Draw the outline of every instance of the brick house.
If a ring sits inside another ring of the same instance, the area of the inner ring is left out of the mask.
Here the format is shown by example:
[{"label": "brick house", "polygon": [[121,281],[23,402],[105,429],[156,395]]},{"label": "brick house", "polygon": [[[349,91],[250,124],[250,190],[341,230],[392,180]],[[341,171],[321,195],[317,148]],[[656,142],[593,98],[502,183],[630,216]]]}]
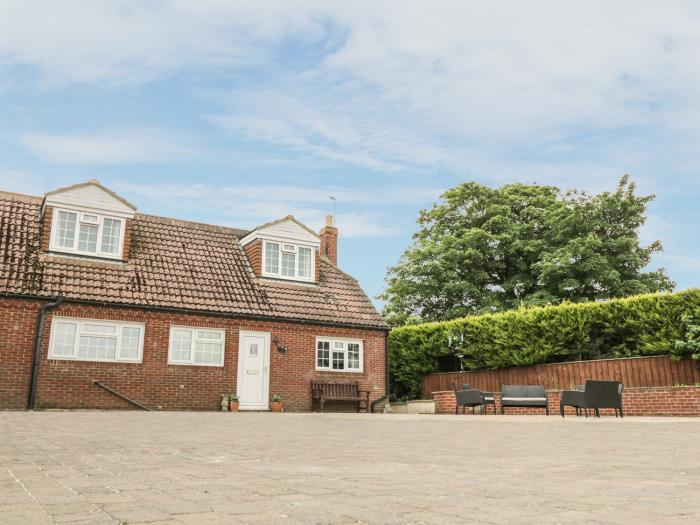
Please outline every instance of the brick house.
[{"label": "brick house", "polygon": [[239,393],[242,410],[267,410],[271,394],[280,394],[287,410],[311,410],[310,380],[359,381],[375,402],[386,394],[386,326],[357,281],[337,268],[337,230],[330,221],[318,234],[289,216],[247,231],[137,213],[135,206],[93,180],[47,193],[44,198],[0,192],[0,408],[130,408],[130,403],[93,383],[97,381],[150,408],[204,410],[218,410],[222,393]]}]

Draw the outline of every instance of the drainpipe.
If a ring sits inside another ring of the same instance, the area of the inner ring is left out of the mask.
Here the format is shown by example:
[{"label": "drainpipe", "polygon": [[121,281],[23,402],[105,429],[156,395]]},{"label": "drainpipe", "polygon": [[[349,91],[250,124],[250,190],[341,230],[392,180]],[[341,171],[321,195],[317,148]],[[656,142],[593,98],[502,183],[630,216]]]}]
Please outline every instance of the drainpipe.
[{"label": "drainpipe", "polygon": [[27,408],[32,411],[35,407],[36,394],[38,375],[41,358],[41,350],[44,328],[45,315],[48,311],[57,307],[64,301],[64,297],[60,296],[53,302],[43,304],[40,309],[38,318],[35,342],[29,394]]},{"label": "drainpipe", "polygon": [[389,333],[387,330],[385,333],[385,395],[377,399],[371,403],[370,408],[370,413],[374,413],[375,408],[376,404],[389,399],[389,362],[388,341],[388,337]]}]

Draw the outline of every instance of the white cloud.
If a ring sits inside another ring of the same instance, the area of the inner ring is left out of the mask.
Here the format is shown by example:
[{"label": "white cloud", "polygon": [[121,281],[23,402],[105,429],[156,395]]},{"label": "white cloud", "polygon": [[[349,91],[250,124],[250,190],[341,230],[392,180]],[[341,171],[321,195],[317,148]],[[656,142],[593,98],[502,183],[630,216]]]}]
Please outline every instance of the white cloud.
[{"label": "white cloud", "polygon": [[122,128],[101,130],[89,133],[71,134],[50,134],[42,133],[26,134],[21,137],[21,144],[33,154],[48,162],[71,164],[113,164],[136,163],[167,162],[179,161],[192,155],[193,150],[184,145],[182,138],[177,134],[166,130],[149,128]]},{"label": "white cloud", "polygon": [[35,69],[46,86],[53,86],[79,82],[107,87],[149,81],[188,67],[215,67],[259,63],[267,56],[264,44],[278,41],[287,34],[308,31],[311,35],[318,26],[310,20],[307,12],[287,3],[269,4],[251,1],[230,2],[221,0],[168,0],[157,2],[143,2],[136,0],[72,0],[57,2],[50,0],[7,0],[0,4],[0,67],[30,67]]},{"label": "white cloud", "polygon": [[0,168],[0,191],[5,191],[30,195],[41,195],[47,191],[44,185],[44,181],[39,177],[31,173],[25,171],[12,169],[4,169]]},{"label": "white cloud", "polygon": [[[564,187],[610,188],[623,172],[651,180],[653,166],[662,165],[677,181],[697,187],[697,145],[700,135],[700,70],[696,64],[700,51],[700,12],[694,2],[640,3],[635,1],[570,3],[554,6],[545,2],[504,2],[486,5],[475,2],[364,1],[340,2],[313,0],[272,3],[168,0],[156,2],[74,0],[69,2],[5,1],[0,7],[0,71],[15,72],[21,83],[32,79],[47,87],[83,84],[93,89],[146,82],[184,72],[202,73],[201,92],[223,106],[219,112],[208,107],[208,119],[234,138],[278,147],[284,156],[346,164],[392,175],[449,173],[493,183],[517,180],[552,182]],[[129,162],[183,155],[180,142],[156,137],[152,157],[127,138],[102,133],[114,146],[83,136],[29,136],[27,145],[46,159],[61,162]]]},{"label": "white cloud", "polygon": [[455,165],[458,160],[444,148],[425,140],[420,132],[416,133],[410,126],[401,126],[387,121],[381,112],[366,112],[371,105],[368,101],[365,108],[358,107],[357,101],[351,102],[336,100],[330,94],[312,101],[302,100],[311,94],[299,93],[297,97],[288,95],[295,89],[291,89],[237,91],[230,96],[235,102],[235,113],[210,116],[208,120],[236,137],[271,143],[315,157],[371,169],[377,171],[395,172],[409,170],[428,165],[434,166]]},{"label": "white cloud", "polygon": [[389,217],[376,210],[391,205],[421,204],[425,199],[439,194],[439,190],[431,188],[365,188],[345,189],[333,186],[319,187],[284,185],[261,185],[215,186],[207,184],[154,184],[115,182],[109,186],[137,203],[141,210],[146,210],[153,205],[170,210],[184,218],[187,212],[196,214],[205,209],[209,215],[236,227],[249,228],[290,214],[318,231],[324,223],[325,215],[331,212],[331,202],[328,196],[335,196],[341,209],[335,221],[345,237],[370,237],[395,235],[400,229],[397,225],[388,222]]}]

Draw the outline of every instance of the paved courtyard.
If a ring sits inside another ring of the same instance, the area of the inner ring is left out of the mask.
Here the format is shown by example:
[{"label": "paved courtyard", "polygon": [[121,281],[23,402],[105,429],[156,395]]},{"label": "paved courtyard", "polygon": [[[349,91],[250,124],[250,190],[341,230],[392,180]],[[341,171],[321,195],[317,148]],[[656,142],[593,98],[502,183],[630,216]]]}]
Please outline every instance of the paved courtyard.
[{"label": "paved courtyard", "polygon": [[700,523],[700,420],[627,418],[623,420],[514,416],[430,416],[331,414],[79,412],[0,412],[0,522],[4,524],[63,523],[97,524],[108,523],[226,524],[239,523],[431,523]]}]

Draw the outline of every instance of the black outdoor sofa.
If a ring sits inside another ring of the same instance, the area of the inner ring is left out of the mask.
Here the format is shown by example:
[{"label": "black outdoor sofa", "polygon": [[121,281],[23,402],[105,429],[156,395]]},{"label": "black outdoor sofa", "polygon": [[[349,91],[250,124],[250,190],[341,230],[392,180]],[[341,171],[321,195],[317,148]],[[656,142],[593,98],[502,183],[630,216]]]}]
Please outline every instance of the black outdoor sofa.
[{"label": "black outdoor sofa", "polygon": [[549,415],[548,399],[544,386],[540,385],[503,385],[501,397],[501,414],[504,414],[504,408],[509,407],[540,407],[545,409],[545,413]]},{"label": "black outdoor sofa", "polygon": [[609,381],[587,380],[585,385],[577,387],[577,390],[570,390],[562,392],[560,400],[560,413],[563,418],[566,405],[575,407],[577,416],[583,411],[588,418],[588,410],[593,409],[595,417],[600,417],[599,409],[604,408],[614,409],[616,417],[624,417],[622,406],[622,396],[623,384],[617,381]]}]

